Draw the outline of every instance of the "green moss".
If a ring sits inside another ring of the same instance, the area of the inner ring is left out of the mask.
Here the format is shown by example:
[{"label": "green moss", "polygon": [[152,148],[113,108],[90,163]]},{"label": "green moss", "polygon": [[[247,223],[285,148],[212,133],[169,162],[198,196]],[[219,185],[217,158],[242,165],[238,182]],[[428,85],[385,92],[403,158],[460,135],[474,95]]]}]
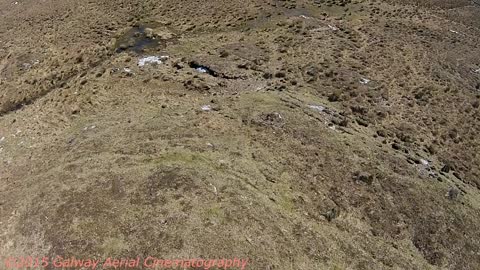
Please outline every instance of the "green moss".
[{"label": "green moss", "polygon": [[291,212],[295,211],[295,204],[292,197],[290,187],[288,182],[281,182],[279,188],[280,188],[280,192],[279,205],[285,210],[289,212]]},{"label": "green moss", "polygon": [[210,160],[202,154],[197,153],[185,152],[171,152],[163,154],[159,157],[152,160],[155,163],[172,164],[176,163],[180,163],[198,165],[208,163],[210,162]]},{"label": "green moss", "polygon": [[107,238],[102,242],[104,243],[100,246],[100,250],[106,255],[109,256],[117,256],[119,255],[126,250],[128,250],[128,246],[124,239],[118,238]]},{"label": "green moss", "polygon": [[215,220],[221,222],[223,222],[224,221],[226,216],[224,211],[219,205],[215,205],[205,209],[205,211],[204,216],[209,219],[211,220]]}]

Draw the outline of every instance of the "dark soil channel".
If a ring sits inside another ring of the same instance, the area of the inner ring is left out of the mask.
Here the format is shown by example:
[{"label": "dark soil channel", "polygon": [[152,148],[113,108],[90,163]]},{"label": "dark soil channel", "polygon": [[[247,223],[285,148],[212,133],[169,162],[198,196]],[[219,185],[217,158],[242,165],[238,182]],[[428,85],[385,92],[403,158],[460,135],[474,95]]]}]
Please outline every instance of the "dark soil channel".
[{"label": "dark soil channel", "polygon": [[189,66],[194,69],[199,70],[204,70],[205,72],[206,73],[214,77],[218,77],[218,73],[215,71],[206,66],[200,64],[194,61],[193,61],[189,63]]},{"label": "dark soil channel", "polygon": [[160,46],[159,40],[148,38],[144,30],[149,26],[141,25],[132,28],[120,37],[117,41],[115,45],[115,52],[132,51],[137,53],[141,53],[148,49],[152,49]]}]

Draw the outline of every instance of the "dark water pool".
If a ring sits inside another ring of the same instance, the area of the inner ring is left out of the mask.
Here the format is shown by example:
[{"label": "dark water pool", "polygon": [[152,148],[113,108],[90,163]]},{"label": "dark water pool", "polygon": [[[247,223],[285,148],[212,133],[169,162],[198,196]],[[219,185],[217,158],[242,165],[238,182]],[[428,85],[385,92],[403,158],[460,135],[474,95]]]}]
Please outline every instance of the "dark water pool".
[{"label": "dark water pool", "polygon": [[115,44],[115,48],[116,52],[128,51],[132,51],[137,53],[141,53],[146,50],[155,48],[160,45],[159,40],[147,37],[145,30],[147,26],[142,25],[140,26],[133,27],[120,37]]}]

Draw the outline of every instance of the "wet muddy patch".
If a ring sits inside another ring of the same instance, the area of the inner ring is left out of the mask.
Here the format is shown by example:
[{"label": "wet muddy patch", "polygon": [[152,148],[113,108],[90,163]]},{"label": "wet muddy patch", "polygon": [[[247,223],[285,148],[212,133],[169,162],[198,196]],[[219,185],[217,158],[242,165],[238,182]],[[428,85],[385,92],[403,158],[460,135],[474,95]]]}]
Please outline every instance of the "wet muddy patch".
[{"label": "wet muddy patch", "polygon": [[131,51],[137,53],[142,53],[147,51],[158,50],[158,49],[166,46],[166,42],[172,39],[174,35],[167,29],[158,29],[158,27],[151,25],[139,25],[133,27],[121,35],[117,40],[115,44],[115,52]]}]

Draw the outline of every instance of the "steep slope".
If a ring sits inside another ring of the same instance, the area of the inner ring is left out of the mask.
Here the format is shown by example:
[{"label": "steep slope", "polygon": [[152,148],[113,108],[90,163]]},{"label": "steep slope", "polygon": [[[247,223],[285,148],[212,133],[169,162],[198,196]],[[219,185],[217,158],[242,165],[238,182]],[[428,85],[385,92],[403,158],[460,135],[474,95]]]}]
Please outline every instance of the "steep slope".
[{"label": "steep slope", "polygon": [[0,49],[0,251],[2,266],[10,256],[99,258],[206,258],[249,258],[248,269],[476,269],[480,263],[480,190],[480,39],[480,8],[467,1],[412,1],[407,4],[396,1],[255,1],[61,1],[29,1],[9,2],[1,0]]}]

